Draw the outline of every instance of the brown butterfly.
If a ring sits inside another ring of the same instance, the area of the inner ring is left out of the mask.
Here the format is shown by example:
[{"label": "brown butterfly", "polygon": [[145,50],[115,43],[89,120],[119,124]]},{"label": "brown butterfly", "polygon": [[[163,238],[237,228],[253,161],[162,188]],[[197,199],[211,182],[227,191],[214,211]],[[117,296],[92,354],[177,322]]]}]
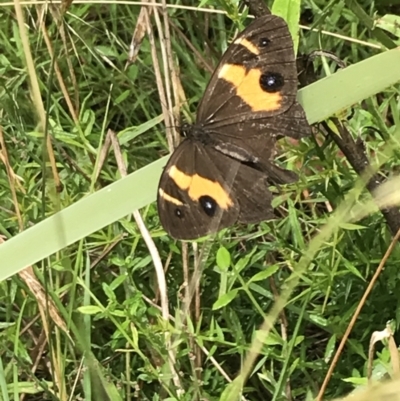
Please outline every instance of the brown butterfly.
[{"label": "brown butterfly", "polygon": [[267,15],[255,20],[236,38],[226,51],[211,78],[198,108],[196,124],[183,127],[181,133],[185,138],[171,156],[160,179],[157,202],[161,222],[168,234],[177,239],[195,239],[237,223],[256,223],[275,217],[271,205],[272,195],[268,188],[270,183],[281,184],[296,181],[297,174],[280,168],[273,163],[276,140],[284,135],[298,139],[310,134],[310,128],[302,108],[296,100],[297,90],[297,73],[292,39],[286,23],[279,16]]}]

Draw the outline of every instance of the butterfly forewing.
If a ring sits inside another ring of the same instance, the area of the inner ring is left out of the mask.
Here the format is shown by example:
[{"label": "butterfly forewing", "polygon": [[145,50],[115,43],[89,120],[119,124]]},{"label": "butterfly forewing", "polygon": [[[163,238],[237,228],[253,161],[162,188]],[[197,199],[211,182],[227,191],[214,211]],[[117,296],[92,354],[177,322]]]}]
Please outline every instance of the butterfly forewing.
[{"label": "butterfly forewing", "polygon": [[297,74],[292,40],[285,21],[280,17],[269,15],[257,19],[244,30],[232,43],[222,58],[211,79],[198,109],[197,120],[198,124],[223,124],[227,122],[231,124],[250,116],[255,119],[260,117],[275,116],[286,112],[295,100],[297,92]]}]

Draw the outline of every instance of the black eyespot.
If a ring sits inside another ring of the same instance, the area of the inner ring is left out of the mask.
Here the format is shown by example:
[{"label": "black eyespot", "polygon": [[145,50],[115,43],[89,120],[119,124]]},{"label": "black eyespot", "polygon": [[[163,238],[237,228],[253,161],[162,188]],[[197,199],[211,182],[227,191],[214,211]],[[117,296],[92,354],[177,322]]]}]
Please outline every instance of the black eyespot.
[{"label": "black eyespot", "polygon": [[203,210],[209,217],[213,217],[215,214],[217,210],[217,204],[215,200],[209,196],[201,196],[199,199],[200,205],[202,206]]},{"label": "black eyespot", "polygon": [[260,85],[263,90],[267,92],[273,93],[278,91],[283,87],[284,83],[284,79],[282,75],[278,73],[272,72],[266,72],[261,75],[260,80]]},{"label": "black eyespot", "polygon": [[182,210],[178,208],[176,208],[175,211],[175,216],[179,218],[183,218],[184,216],[184,214]]},{"label": "black eyespot", "polygon": [[261,38],[259,41],[259,47],[266,47],[272,42],[267,38]]}]

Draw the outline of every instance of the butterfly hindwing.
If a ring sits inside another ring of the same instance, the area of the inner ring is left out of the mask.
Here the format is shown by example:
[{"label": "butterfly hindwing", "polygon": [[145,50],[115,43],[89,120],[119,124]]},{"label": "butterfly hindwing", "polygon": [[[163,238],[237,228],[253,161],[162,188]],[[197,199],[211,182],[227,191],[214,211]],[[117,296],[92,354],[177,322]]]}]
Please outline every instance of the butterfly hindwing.
[{"label": "butterfly hindwing", "polygon": [[248,223],[254,223],[272,218],[274,214],[270,205],[272,196],[267,186],[267,176],[263,173],[229,158],[212,149],[190,140],[185,140],[177,149],[165,168],[160,183],[158,197],[158,209],[162,225],[171,236],[177,239],[195,239],[232,225],[237,222]]},{"label": "butterfly hindwing", "polygon": [[237,221],[239,213],[239,206],[230,189],[218,168],[209,157],[203,145],[194,141],[187,139],[180,144],[171,157],[163,172],[159,186],[158,201],[158,209],[162,225],[171,236],[177,239],[194,239],[205,235],[209,232],[217,231],[219,227],[228,227]]}]

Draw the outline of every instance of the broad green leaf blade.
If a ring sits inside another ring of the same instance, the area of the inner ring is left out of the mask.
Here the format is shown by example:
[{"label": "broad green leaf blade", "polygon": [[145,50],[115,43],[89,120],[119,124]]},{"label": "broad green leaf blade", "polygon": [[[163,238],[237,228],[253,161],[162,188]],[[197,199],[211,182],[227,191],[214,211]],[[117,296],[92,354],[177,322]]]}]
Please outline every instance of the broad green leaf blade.
[{"label": "broad green leaf blade", "polygon": [[400,81],[400,48],[396,48],[385,52],[348,67],[326,78],[316,82],[299,91],[299,101],[305,107],[308,121],[312,124],[316,122],[321,121],[336,113],[353,105],[375,94]]},{"label": "broad green leaf blade", "polygon": [[168,158],[165,157],[83,199],[21,233],[0,246],[0,281],[5,279],[26,267],[39,261],[94,232],[128,215],[133,211],[142,208],[155,200],[156,190],[160,173]]},{"label": "broad green leaf blade", "polygon": [[[154,201],[156,197],[156,188],[161,171],[166,162],[167,158],[162,158],[140,170],[79,201],[58,213],[0,245],[0,281],[62,249],[67,246],[139,209]],[[311,124],[325,119],[333,114],[377,93],[400,81],[400,49],[394,49],[375,56],[342,70],[299,91],[299,100],[303,105],[306,111],[308,120]]]}]

